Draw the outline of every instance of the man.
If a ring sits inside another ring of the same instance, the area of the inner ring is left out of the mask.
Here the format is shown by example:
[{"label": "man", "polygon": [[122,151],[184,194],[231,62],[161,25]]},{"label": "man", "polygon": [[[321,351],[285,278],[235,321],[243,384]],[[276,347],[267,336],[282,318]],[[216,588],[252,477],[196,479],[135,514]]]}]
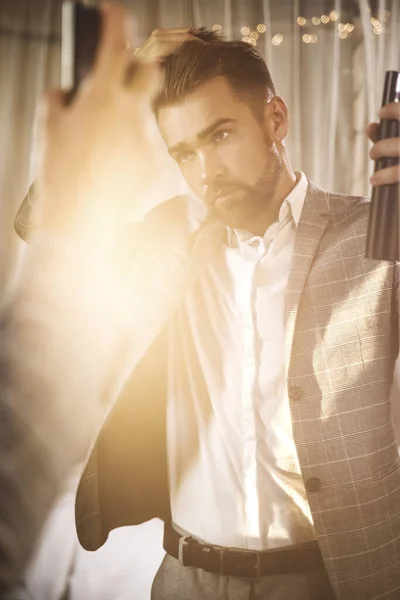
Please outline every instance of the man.
[{"label": "man", "polygon": [[[240,42],[223,42],[208,32],[190,40],[191,32],[157,30],[142,52],[163,63],[163,84],[153,107],[164,142],[192,190],[203,200],[204,211],[193,202],[178,198],[152,211],[133,239],[134,278],[144,300],[134,305],[138,315],[133,374],[102,428],[85,469],[77,496],[77,528],[82,546],[93,551],[106,541],[110,529],[161,516],[166,522],[164,544],[167,554],[153,584],[153,599],[295,599],[334,598],[338,600],[396,598],[400,595],[400,462],[393,430],[390,402],[394,363],[398,352],[398,264],[364,259],[369,204],[363,199],[327,193],[291,168],[285,142],[289,127],[288,107],[275,91],[267,67],[254,49]],[[399,156],[399,139],[375,142],[370,157]],[[374,185],[400,181],[399,166],[375,174]],[[399,103],[383,108],[380,118],[400,119]],[[376,140],[376,124],[368,132]]]},{"label": "man", "polygon": [[[132,42],[126,31],[128,17],[119,6],[104,8],[104,33],[96,65],[73,105],[64,108],[62,94],[57,92],[50,94],[43,112],[43,152],[38,181],[40,203],[35,214],[36,232],[32,235],[16,290],[0,314],[0,457],[0,597],[12,590],[23,573],[48,514],[70,471],[85,455],[95,432],[107,412],[107,403],[103,391],[113,365],[110,358],[120,347],[131,343],[129,321],[124,310],[124,298],[128,297],[124,285],[125,273],[120,271],[112,251],[118,224],[126,209],[124,198],[140,194],[142,165],[137,170],[131,163],[137,150],[131,131],[135,131],[141,141],[140,158],[151,159],[152,152],[146,143],[147,130],[143,130],[148,104],[158,82],[158,68],[134,61],[136,77],[133,81],[125,81],[126,70],[132,66],[132,57],[125,47]],[[115,187],[116,180],[121,194],[111,206],[109,200],[110,186]],[[118,362],[112,376],[125,377],[124,364]],[[85,221],[85,210],[91,211],[96,207],[94,218]]]},{"label": "man", "polygon": [[[283,143],[287,130],[287,110],[282,100],[276,97],[263,62],[245,46],[236,46],[247,57],[246,68],[238,73],[236,61],[229,61],[237,76],[229,80],[223,70],[229,46],[213,45],[211,57],[206,45],[182,47],[183,65],[176,54],[177,80],[182,83],[182,68],[193,49],[190,75],[179,99],[167,89],[154,105],[163,136],[194,190],[210,203],[211,219],[179,199],[152,213],[143,227],[136,228],[132,253],[136,296],[131,296],[134,319],[134,375],[105,425],[87,466],[77,501],[78,532],[85,547],[95,549],[105,540],[111,528],[157,516],[173,519],[175,529],[167,528],[165,544],[169,554],[154,584],[154,598],[228,597],[330,597],[332,584],[337,598],[395,597],[398,589],[396,531],[398,460],[388,406],[396,339],[392,339],[394,266],[363,259],[367,207],[362,201],[324,194],[291,170]],[[260,67],[265,92],[245,97],[231,85],[256,69]],[[175,46],[187,32],[157,32],[147,49],[165,43],[167,36]],[[374,156],[398,154],[397,142],[383,141],[374,145]],[[378,183],[398,181],[398,171],[392,169],[378,174]],[[209,77],[193,85],[201,56]],[[164,64],[172,82],[175,57]],[[398,118],[395,106],[391,106],[380,116]],[[165,447],[167,428],[169,483],[167,479]],[[168,418],[165,423],[165,399],[168,403]],[[100,199],[108,197],[99,186]],[[287,416],[290,408],[293,433]],[[185,531],[200,542],[186,538]]]}]

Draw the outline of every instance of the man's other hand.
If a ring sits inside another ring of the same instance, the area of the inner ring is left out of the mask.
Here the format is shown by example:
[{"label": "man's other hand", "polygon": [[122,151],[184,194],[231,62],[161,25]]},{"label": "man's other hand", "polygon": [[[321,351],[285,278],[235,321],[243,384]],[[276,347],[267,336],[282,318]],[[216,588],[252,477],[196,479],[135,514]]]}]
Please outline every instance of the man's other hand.
[{"label": "man's other hand", "polygon": [[[390,138],[378,140],[379,130],[379,123],[370,123],[367,128],[367,134],[373,144],[369,154],[371,159],[375,161],[383,157],[395,157],[400,158],[400,138]],[[397,165],[385,168],[378,171],[371,176],[370,181],[373,186],[378,186],[400,182],[400,165]],[[385,105],[380,111],[378,116],[382,119],[396,119],[400,121],[400,103],[395,102]]]}]

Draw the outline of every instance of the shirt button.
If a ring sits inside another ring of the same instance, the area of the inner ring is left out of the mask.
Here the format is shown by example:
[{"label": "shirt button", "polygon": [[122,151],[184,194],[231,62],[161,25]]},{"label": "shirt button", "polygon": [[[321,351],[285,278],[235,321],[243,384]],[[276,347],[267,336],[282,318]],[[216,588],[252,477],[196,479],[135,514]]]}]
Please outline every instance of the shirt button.
[{"label": "shirt button", "polygon": [[306,489],[310,492],[319,492],[321,489],[321,481],[319,478],[315,477],[310,477],[306,482]]},{"label": "shirt button", "polygon": [[301,388],[297,386],[293,386],[289,388],[288,393],[289,399],[293,401],[297,401],[301,399],[303,395],[303,392]]}]

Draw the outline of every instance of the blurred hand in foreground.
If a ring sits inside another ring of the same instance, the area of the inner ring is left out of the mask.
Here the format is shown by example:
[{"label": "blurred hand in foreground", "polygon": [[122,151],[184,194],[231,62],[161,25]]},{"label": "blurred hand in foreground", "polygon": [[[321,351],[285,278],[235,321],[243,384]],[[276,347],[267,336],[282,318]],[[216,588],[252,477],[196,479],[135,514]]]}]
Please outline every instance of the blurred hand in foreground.
[{"label": "blurred hand in foreground", "polygon": [[134,45],[130,32],[133,28],[131,15],[120,5],[104,5],[102,36],[93,70],[80,87],[73,102],[69,106],[64,106],[64,94],[60,91],[49,93],[44,102],[42,112],[42,134],[38,181],[38,192],[40,196],[40,214],[36,215],[39,228],[61,229],[75,232],[104,223],[119,221],[140,192],[142,186],[153,174],[153,148],[148,133],[154,122],[150,104],[159,84],[159,65],[153,61],[143,61],[135,57],[131,49]]}]

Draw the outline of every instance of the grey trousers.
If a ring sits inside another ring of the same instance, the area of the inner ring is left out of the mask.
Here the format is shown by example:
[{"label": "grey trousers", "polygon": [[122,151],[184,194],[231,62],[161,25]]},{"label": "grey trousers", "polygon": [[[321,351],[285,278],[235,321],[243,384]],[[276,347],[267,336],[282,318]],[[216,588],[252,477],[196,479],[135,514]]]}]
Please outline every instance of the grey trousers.
[{"label": "grey trousers", "polygon": [[335,600],[335,596],[328,578],[325,572],[320,570],[304,574],[278,575],[263,577],[258,580],[250,580],[210,573],[194,567],[185,567],[176,559],[167,554],[164,559],[154,579],[151,595],[151,600]]}]

